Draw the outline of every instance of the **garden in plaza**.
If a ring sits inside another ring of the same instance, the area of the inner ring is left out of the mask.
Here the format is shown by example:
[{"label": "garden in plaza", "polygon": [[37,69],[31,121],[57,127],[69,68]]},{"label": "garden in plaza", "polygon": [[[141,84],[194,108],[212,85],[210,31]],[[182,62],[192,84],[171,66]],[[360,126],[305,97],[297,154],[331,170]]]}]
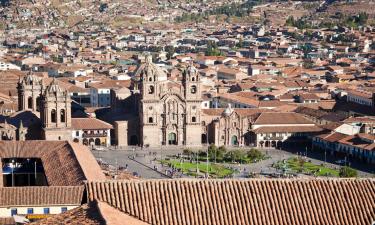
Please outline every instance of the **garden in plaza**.
[{"label": "garden in plaza", "polygon": [[280,161],[274,164],[273,167],[280,170],[284,173],[300,173],[308,175],[318,176],[337,177],[357,177],[357,171],[349,167],[345,166],[338,168],[331,168],[323,164],[315,164],[307,160],[303,157],[292,157],[288,159]]},{"label": "garden in plaza", "polygon": [[171,156],[161,161],[162,164],[165,165],[186,175],[194,177],[203,177],[207,175],[212,178],[224,178],[234,176],[232,175],[238,171],[230,167],[231,164],[244,164],[255,163],[268,158],[267,156],[260,151],[256,149],[243,149],[227,150],[224,146],[218,147],[214,145],[210,145],[206,150],[194,151],[189,149],[185,149],[182,154]]}]

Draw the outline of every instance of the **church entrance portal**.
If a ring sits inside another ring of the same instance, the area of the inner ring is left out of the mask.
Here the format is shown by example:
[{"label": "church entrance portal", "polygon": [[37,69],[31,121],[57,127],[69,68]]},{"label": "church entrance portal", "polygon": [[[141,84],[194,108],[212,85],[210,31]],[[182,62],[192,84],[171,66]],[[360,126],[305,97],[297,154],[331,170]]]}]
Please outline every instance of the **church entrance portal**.
[{"label": "church entrance portal", "polygon": [[235,146],[238,145],[238,141],[237,136],[233,135],[235,136],[232,136],[231,141],[231,145]]},{"label": "church entrance portal", "polygon": [[177,137],[176,133],[169,133],[168,138],[168,144],[171,145],[177,145]]}]

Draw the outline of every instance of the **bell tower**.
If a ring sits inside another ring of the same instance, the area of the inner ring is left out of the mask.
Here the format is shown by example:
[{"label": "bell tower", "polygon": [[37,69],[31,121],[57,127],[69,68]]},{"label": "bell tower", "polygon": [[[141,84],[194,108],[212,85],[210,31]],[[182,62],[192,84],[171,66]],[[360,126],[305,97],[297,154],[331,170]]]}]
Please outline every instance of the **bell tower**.
[{"label": "bell tower", "polygon": [[47,86],[41,99],[41,119],[42,125],[44,132],[44,138],[47,140],[69,140],[72,138],[71,131],[71,100],[68,92],[60,87],[57,81],[54,78],[49,86]]},{"label": "bell tower", "polygon": [[201,143],[201,116],[202,118],[201,111],[202,98],[201,89],[201,85],[200,76],[198,70],[191,64],[184,70],[183,75],[183,84],[185,93],[186,109],[186,122],[185,129],[190,132],[185,132],[186,136],[185,139],[187,145],[196,145],[196,143]]},{"label": "bell tower", "polygon": [[42,93],[43,89],[42,83],[42,79],[38,77],[31,74],[31,72],[24,77],[24,78],[19,80],[17,88],[18,90],[18,107],[19,111],[27,110],[36,111],[40,111],[40,97]]},{"label": "bell tower", "polygon": [[197,69],[191,64],[184,70],[183,75],[183,80],[185,92],[185,98],[188,100],[197,100],[201,99],[200,75]]}]

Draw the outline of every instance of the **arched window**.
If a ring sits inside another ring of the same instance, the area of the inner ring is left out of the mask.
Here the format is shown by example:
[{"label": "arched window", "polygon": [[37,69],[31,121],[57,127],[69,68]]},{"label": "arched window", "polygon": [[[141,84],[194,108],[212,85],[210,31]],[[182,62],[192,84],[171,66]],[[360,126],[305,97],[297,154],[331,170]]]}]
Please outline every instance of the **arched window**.
[{"label": "arched window", "polygon": [[194,84],[192,87],[191,85],[191,93],[194,94],[197,92],[197,88]]},{"label": "arched window", "polygon": [[60,114],[60,121],[62,122],[66,122],[65,116],[66,116],[65,110],[63,109],[61,109]]},{"label": "arched window", "polygon": [[153,117],[149,117],[148,120],[149,123],[153,123]]},{"label": "arched window", "polygon": [[41,101],[40,97],[37,97],[36,102],[36,111],[40,111],[40,101]]},{"label": "arched window", "polygon": [[148,94],[153,94],[154,92],[154,86],[149,86],[148,90]]},{"label": "arched window", "polygon": [[28,97],[28,109],[32,109],[33,107],[33,101],[32,97]]},{"label": "arched window", "polygon": [[56,116],[56,111],[57,110],[53,109],[51,111],[51,121],[52,123],[56,123],[57,118],[56,120],[56,118],[57,114]]},{"label": "arched window", "polygon": [[196,122],[196,117],[193,116],[192,118],[192,122]]},{"label": "arched window", "polygon": [[152,77],[149,77],[149,81],[152,82],[153,78],[152,80]]},{"label": "arched window", "polygon": [[195,81],[195,77],[192,77],[191,80],[194,81]]}]

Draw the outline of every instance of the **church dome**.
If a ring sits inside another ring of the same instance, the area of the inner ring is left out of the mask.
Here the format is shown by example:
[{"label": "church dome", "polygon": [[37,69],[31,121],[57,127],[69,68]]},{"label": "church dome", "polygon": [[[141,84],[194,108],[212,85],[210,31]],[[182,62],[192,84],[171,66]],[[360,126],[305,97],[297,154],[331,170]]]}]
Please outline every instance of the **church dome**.
[{"label": "church dome", "polygon": [[139,66],[135,73],[134,79],[139,80],[146,80],[146,79],[151,77],[153,80],[152,80],[153,82],[155,78],[156,81],[166,80],[167,78],[167,74],[158,66],[152,62],[152,57],[151,55],[147,55],[144,63]]},{"label": "church dome", "polygon": [[226,116],[226,117],[231,115],[234,110],[232,108],[230,103],[229,103],[227,108],[223,111],[223,115]]},{"label": "church dome", "polygon": [[33,75],[30,73],[28,73],[23,79],[22,83],[24,83],[26,85],[40,85],[41,83],[41,78],[37,77],[38,76]]},{"label": "church dome", "polygon": [[63,91],[61,87],[59,85],[56,79],[54,78],[50,85],[46,88],[46,93],[62,93]]}]

